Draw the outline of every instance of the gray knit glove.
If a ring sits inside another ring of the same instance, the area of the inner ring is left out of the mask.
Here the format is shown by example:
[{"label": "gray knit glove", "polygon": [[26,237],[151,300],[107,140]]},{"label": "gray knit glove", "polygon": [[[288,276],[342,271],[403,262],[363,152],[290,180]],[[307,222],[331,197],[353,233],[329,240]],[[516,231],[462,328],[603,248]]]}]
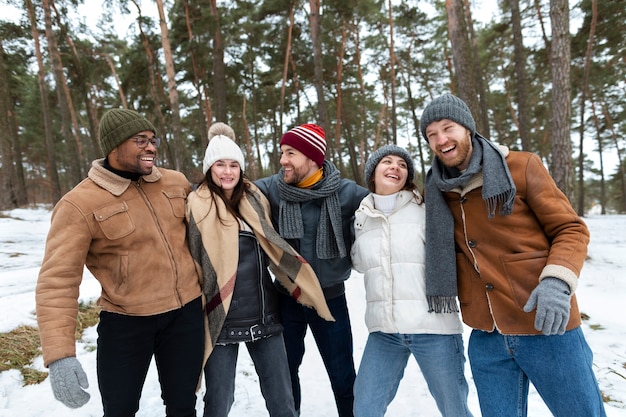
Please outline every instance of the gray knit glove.
[{"label": "gray knit glove", "polygon": [[49,364],[50,376],[50,380],[54,396],[58,400],[70,408],[78,408],[87,403],[91,395],[82,389],[89,387],[87,376],[78,360],[74,357],[66,357],[53,362]]},{"label": "gray knit glove", "polygon": [[569,319],[571,292],[568,284],[560,279],[552,277],[545,277],[532,292],[523,310],[528,313],[537,308],[535,323],[535,329],[548,336],[557,334],[562,335],[565,331]]}]

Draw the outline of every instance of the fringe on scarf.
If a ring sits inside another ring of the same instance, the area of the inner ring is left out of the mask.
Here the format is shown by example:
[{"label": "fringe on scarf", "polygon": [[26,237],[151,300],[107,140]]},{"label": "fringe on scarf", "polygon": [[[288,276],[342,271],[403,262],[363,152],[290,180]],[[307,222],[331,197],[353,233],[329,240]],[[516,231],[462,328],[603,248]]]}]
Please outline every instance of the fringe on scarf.
[{"label": "fringe on scarf", "polygon": [[427,296],[428,304],[429,308],[428,312],[443,313],[458,313],[459,309],[456,301],[456,297],[452,297],[438,296]]}]

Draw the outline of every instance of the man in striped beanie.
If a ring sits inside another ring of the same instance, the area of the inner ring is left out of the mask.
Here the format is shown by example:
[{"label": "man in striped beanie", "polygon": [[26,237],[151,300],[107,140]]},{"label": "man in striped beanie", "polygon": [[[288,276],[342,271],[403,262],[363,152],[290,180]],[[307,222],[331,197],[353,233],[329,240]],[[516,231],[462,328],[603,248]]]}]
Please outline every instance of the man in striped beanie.
[{"label": "man in striped beanie", "polygon": [[288,145],[293,147],[301,152],[313,161],[320,167],[322,166],[325,158],[326,148],[326,143],[324,130],[320,126],[313,124],[304,124],[286,132],[281,139],[280,145]]},{"label": "man in striped beanie", "polygon": [[272,219],[278,231],[312,266],[323,290],[328,305],[335,321],[329,322],[318,316],[314,310],[298,304],[279,283],[281,316],[283,320],[285,344],[289,363],[296,410],[300,410],[301,394],[298,371],[304,355],[304,336],[309,326],[328,372],[336,403],[339,417],[353,417],[353,386],[355,378],[352,335],[346,301],[344,281],[349,278],[352,266],[350,256],[352,241],[351,227],[355,211],[364,197],[368,194],[368,190],[347,179],[341,179],[338,169],[329,161],[325,160],[326,144],[324,129],[315,124],[304,124],[287,131],[280,140],[282,169],[276,174],[259,180],[255,183],[267,197],[272,207]]}]

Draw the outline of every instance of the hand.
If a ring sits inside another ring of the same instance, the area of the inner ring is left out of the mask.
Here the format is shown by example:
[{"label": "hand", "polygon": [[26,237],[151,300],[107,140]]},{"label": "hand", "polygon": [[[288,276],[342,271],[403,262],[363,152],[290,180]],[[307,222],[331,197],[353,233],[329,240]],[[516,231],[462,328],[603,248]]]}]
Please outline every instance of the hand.
[{"label": "hand", "polygon": [[78,360],[74,357],[66,357],[53,362],[49,364],[50,376],[50,380],[53,392],[55,398],[60,401],[69,408],[78,408],[87,403],[90,398],[90,394],[83,390],[89,386],[87,376]]},{"label": "hand", "polygon": [[532,292],[526,304],[523,309],[526,312],[530,312],[536,308],[535,329],[548,336],[557,334],[562,335],[565,331],[569,319],[571,294],[570,289],[567,283],[560,279],[552,277],[545,277]]}]

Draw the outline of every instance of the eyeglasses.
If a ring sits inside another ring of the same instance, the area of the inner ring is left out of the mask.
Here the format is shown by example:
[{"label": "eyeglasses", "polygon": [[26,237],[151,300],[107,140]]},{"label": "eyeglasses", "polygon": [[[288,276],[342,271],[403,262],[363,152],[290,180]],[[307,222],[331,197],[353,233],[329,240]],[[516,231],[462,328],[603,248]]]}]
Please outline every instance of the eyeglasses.
[{"label": "eyeglasses", "polygon": [[156,148],[158,148],[160,144],[161,140],[159,137],[153,137],[151,138],[147,136],[143,135],[137,135],[135,136],[130,138],[130,140],[133,140],[138,148],[141,149],[145,149],[148,145],[150,143]]}]

